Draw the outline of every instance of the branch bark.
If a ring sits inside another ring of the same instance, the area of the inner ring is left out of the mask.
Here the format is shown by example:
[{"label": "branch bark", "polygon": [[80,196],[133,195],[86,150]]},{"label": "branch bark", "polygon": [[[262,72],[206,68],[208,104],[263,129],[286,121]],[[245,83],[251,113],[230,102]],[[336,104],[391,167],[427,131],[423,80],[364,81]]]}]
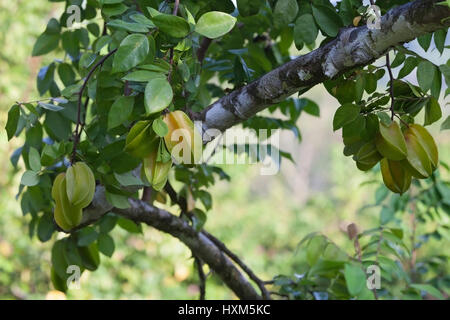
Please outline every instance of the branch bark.
[{"label": "branch bark", "polygon": [[419,0],[394,8],[381,17],[381,29],[370,29],[366,26],[345,28],[341,30],[336,38],[319,48],[305,55],[299,57],[275,69],[253,82],[221,98],[196,116],[196,120],[202,120],[203,141],[206,143],[213,139],[214,135],[208,135],[208,129],[217,129],[223,131],[253,116],[258,112],[273,104],[278,103],[296,92],[303,93],[316,85],[339,75],[356,67],[367,65],[388,52],[392,47],[412,40],[424,34],[450,26],[450,9],[446,6],[436,4],[437,0]]}]

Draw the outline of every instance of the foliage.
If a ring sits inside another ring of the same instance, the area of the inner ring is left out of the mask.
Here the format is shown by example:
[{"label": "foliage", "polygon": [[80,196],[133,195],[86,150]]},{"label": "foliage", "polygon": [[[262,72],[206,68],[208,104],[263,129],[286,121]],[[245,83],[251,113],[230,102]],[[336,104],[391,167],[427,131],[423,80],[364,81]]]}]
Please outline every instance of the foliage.
[{"label": "foliage", "polygon": [[[31,53],[36,57],[52,53],[59,57],[40,69],[37,78],[37,88],[42,99],[36,102],[18,102],[9,109],[6,130],[8,138],[25,136],[25,143],[12,154],[11,161],[16,168],[21,158],[26,169],[21,178],[18,196],[24,216],[30,216],[29,233],[46,242],[56,238],[57,226],[53,220],[54,203],[51,191],[55,177],[77,161],[86,162],[94,173],[97,182],[106,188],[106,200],[119,210],[129,207],[128,198],[142,198],[142,188],[150,187],[149,182],[132,174],[144,161],[126,148],[132,128],[141,121],[152,123],[151,130],[160,138],[166,130],[161,115],[178,110],[190,112],[201,111],[217,98],[223,97],[229,90],[243,86],[289,60],[293,49],[310,51],[337,36],[340,28],[355,24],[354,17],[361,17],[367,11],[357,0],[343,0],[335,6],[328,0],[302,1],[289,0],[267,1],[237,1],[237,9],[230,0],[202,1],[182,0],[179,6],[169,1],[145,0],[89,0],[81,12],[82,24],[70,27],[71,18],[66,9],[71,5],[82,5],[78,0],[57,1],[65,10],[59,18],[50,19],[43,34],[38,37]],[[417,243],[415,236],[408,245],[395,216],[410,210],[415,220],[439,224],[437,229],[423,237],[448,237],[448,219],[449,193],[448,182],[439,179],[439,170],[435,172],[428,181],[413,180],[414,190],[401,196],[389,195],[384,186],[377,189],[377,205],[381,208],[379,228],[355,234],[361,249],[357,260],[324,236],[311,235],[299,246],[303,261],[294,278],[279,275],[274,281],[280,294],[295,298],[336,299],[371,298],[372,294],[362,284],[366,277],[360,265],[379,264],[382,270],[382,281],[390,284],[378,293],[383,298],[419,298],[422,290],[437,298],[450,289],[446,269],[449,259],[444,255],[429,256],[426,261],[412,261]],[[370,64],[324,82],[325,89],[341,103],[333,121],[333,129],[341,129],[344,141],[364,131],[372,138],[372,121],[388,124],[396,117],[407,127],[424,109],[424,125],[431,125],[443,117],[439,101],[443,90],[442,76],[448,88],[450,62],[438,66],[404,47],[397,47],[392,65],[387,59],[387,68],[401,68],[396,79],[391,77],[387,91],[377,90],[386,71],[381,67]],[[81,265],[83,270],[95,271],[106,257],[111,257],[116,247],[111,231],[117,225],[131,233],[141,233],[141,226],[119,217],[112,212],[90,226],[85,226],[54,242],[52,252],[53,279],[67,280],[67,265]],[[230,179],[221,167],[204,164],[194,166],[177,164],[169,181],[178,187],[178,193],[195,204],[189,222],[200,231],[213,204],[210,189],[219,180]],[[301,141],[301,137],[297,122],[302,113],[319,116],[319,107],[313,100],[291,97],[269,108],[270,117],[261,115],[247,120],[242,126],[254,129],[264,128],[290,130]],[[437,50],[443,55],[446,31],[441,30],[417,39],[424,51],[429,50],[432,39]],[[204,60],[198,54],[206,37],[213,39]],[[383,13],[395,5],[407,1],[390,1],[380,6]],[[416,68],[418,87],[405,79]],[[411,275],[404,270],[405,261],[411,261]],[[157,160],[163,156],[165,148],[159,146]],[[154,193],[153,201],[166,193]],[[292,160],[291,154],[282,152],[282,156]],[[55,288],[66,290],[54,280]],[[446,130],[448,119],[441,126]]]}]

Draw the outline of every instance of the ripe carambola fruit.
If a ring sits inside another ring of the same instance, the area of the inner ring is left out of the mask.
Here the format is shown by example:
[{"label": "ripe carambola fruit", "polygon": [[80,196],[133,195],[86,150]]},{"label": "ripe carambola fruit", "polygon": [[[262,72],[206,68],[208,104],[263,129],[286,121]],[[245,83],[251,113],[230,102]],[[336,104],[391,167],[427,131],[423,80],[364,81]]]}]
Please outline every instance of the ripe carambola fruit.
[{"label": "ripe carambola fruit", "polygon": [[406,159],[403,160],[402,163],[413,176],[417,178],[427,178],[432,174],[433,170],[431,160],[429,156],[422,145],[419,140],[414,134],[409,131],[405,131],[405,137],[408,153]]},{"label": "ripe carambola fruit", "polygon": [[144,158],[144,169],[145,175],[148,181],[155,190],[160,191],[162,190],[166,183],[168,178],[168,174],[170,170],[172,165],[172,161],[163,162],[161,161],[157,161],[158,149],[151,153],[148,157]]},{"label": "ripe carambola fruit", "polygon": [[55,179],[52,188],[52,198],[55,200],[56,204],[54,212],[54,217],[56,222],[63,230],[68,231],[79,225],[82,219],[82,208],[78,206],[73,206],[70,202],[67,195],[66,186],[66,173],[60,173]]},{"label": "ripe carambola fruit", "polygon": [[87,164],[83,162],[78,162],[68,168],[66,175],[66,186],[67,194],[69,201],[73,206],[83,208],[87,207],[93,199],[95,192],[95,178],[93,173]]},{"label": "ripe carambola fruit", "polygon": [[164,116],[163,120],[167,125],[169,130],[164,139],[168,150],[171,154],[176,163],[190,164],[194,164],[200,161],[202,154],[202,140],[201,135],[195,127],[193,123],[187,115],[183,112],[178,110],[167,114]]},{"label": "ripe carambola fruit", "polygon": [[373,141],[370,141],[362,146],[357,153],[355,157],[358,169],[363,170],[361,171],[366,171],[370,169],[376,165],[382,158],[381,154],[378,151]]},{"label": "ripe carambola fruit", "polygon": [[395,161],[384,158],[380,161],[380,164],[383,180],[387,188],[396,193],[402,194],[409,189],[411,182],[411,175],[404,167],[400,161]]},{"label": "ripe carambola fruit", "polygon": [[394,121],[388,126],[380,122],[379,131],[375,138],[375,143],[378,150],[381,155],[386,158],[390,160],[396,160],[396,161],[405,159],[407,154],[407,149],[405,140],[401,130],[398,124]]},{"label": "ripe carambola fruit", "polygon": [[138,158],[144,158],[151,153],[154,146],[155,142],[159,137],[153,132],[151,121],[139,121],[133,126],[127,136],[126,140],[125,151]]},{"label": "ripe carambola fruit", "polygon": [[432,136],[423,126],[416,124],[410,124],[409,128],[405,132],[405,134],[413,134],[417,139],[422,147],[423,147],[427,154],[429,159],[430,159],[433,170],[437,168],[438,164],[438,151],[437,146]]}]

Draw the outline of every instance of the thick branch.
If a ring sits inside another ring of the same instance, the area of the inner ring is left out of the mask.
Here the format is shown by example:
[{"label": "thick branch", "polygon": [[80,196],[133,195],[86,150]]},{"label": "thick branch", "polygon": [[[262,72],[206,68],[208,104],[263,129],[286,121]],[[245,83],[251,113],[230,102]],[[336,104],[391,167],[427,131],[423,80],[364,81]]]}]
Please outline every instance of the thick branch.
[{"label": "thick branch", "polygon": [[198,120],[202,120],[203,137],[204,143],[214,138],[205,131],[209,129],[217,129],[223,131],[242,121],[246,120],[267,107],[283,100],[296,92],[304,93],[314,86],[356,67],[368,65],[395,46],[412,40],[424,34],[446,27],[450,26],[450,9],[446,6],[435,4],[436,0],[419,0],[394,8],[381,18],[381,29],[370,29],[366,26],[345,28],[341,30],[337,38],[317,49],[293,60],[268,73],[259,79],[221,98],[198,115]]},{"label": "thick branch", "polygon": [[150,205],[141,200],[129,199],[130,209],[118,209],[114,208],[106,201],[104,187],[98,186],[92,204],[84,210],[82,226],[88,225],[99,219],[106,213],[112,210],[116,213],[136,222],[144,223],[177,238],[189,247],[194,254],[208,265],[240,299],[261,299],[253,287],[229,258],[204,234],[196,231],[184,220],[166,211]]}]

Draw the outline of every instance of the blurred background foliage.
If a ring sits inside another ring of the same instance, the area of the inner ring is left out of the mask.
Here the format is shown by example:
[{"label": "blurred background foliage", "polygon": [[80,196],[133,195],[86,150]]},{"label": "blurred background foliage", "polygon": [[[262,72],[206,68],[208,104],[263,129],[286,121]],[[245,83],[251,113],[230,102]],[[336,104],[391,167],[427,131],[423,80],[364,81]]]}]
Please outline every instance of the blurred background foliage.
[{"label": "blurred background foliage", "polygon": [[[224,242],[248,264],[262,278],[268,280],[279,274],[292,275],[300,271],[302,263],[302,248],[296,249],[301,239],[311,232],[321,232],[353,256],[354,248],[346,233],[346,226],[353,221],[360,231],[378,227],[380,223],[380,206],[372,206],[383,190],[380,172],[366,174],[357,170],[351,160],[343,156],[340,133],[333,133],[331,124],[334,111],[339,104],[320,85],[305,95],[320,104],[320,118],[302,114],[298,124],[302,132],[302,141],[299,145],[292,134],[283,132],[281,149],[292,152],[296,165],[284,160],[281,172],[274,176],[260,176],[258,165],[244,165],[222,166],[231,177],[232,183],[220,182],[210,190],[214,198],[213,208],[209,213],[206,229]],[[38,98],[35,79],[40,66],[54,58],[50,55],[43,58],[31,58],[30,53],[35,40],[44,29],[49,18],[61,8],[46,1],[0,0],[0,120],[0,170],[0,208],[0,299],[36,299],[65,297],[53,291],[49,279],[51,242],[42,243],[28,235],[28,220],[21,215],[20,202],[15,198],[20,177],[9,162],[10,154],[23,142],[16,138],[8,144],[4,128],[8,109],[15,101],[30,101]],[[66,296],[70,299],[192,299],[198,297],[197,275],[188,249],[177,240],[160,232],[144,226],[141,233],[132,234],[116,226],[111,235],[115,239],[116,249],[112,258],[102,257],[103,263],[95,273],[83,273],[80,290],[70,290]],[[434,222],[418,224],[416,237],[426,241],[416,249],[417,261],[432,259],[438,254],[447,258],[439,262],[439,272],[448,282],[449,258],[448,215],[445,230],[442,237],[419,238],[441,227]],[[438,142],[441,160],[450,164],[450,139],[448,131],[439,132],[440,122],[429,128]],[[207,283],[207,299],[225,299],[234,298],[233,294],[216,277],[210,276]],[[407,212],[396,212],[390,224],[405,227],[404,232],[412,231]],[[441,168],[440,173],[444,180],[448,180],[449,171]],[[445,106],[443,120],[449,113]],[[403,237],[409,239],[410,233]]]}]

